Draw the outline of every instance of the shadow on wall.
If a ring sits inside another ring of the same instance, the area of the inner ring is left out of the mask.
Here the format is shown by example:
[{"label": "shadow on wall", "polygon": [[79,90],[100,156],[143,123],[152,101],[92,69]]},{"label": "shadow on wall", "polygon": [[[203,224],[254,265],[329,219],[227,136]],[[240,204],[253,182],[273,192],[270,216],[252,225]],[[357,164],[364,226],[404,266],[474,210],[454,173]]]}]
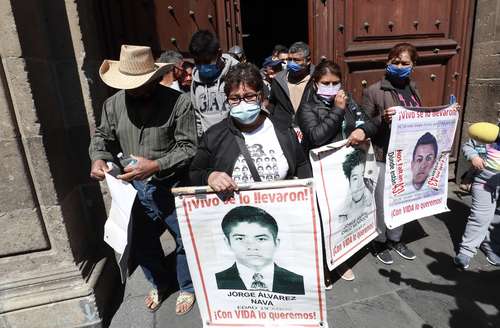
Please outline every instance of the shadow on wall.
[{"label": "shadow on wall", "polygon": [[[98,71],[103,59],[119,60],[121,44],[142,45],[151,47],[156,58],[162,53],[156,29],[155,1],[141,1],[131,0],[111,1],[89,0],[75,2],[78,10],[80,29],[82,33],[82,40],[85,47],[85,54],[81,68],[89,84],[89,91],[96,125],[100,122],[102,102],[117,91],[108,87],[101,81]],[[91,121],[90,131],[95,131]]]},{"label": "shadow on wall", "polygon": [[[40,128],[39,134],[42,138],[57,196],[57,205],[61,206],[64,222],[75,262],[79,264],[84,278],[87,279],[98,261],[106,257],[114,263],[113,252],[103,242],[103,228],[106,216],[105,208],[99,184],[89,178],[90,162],[87,151],[90,139],[90,132],[89,119],[98,112],[103,99],[107,92],[98,81],[98,65],[101,61],[99,39],[92,40],[96,33],[92,15],[92,2],[85,2],[87,6],[83,8],[82,2],[78,2],[79,16],[75,15],[70,17],[79,18],[79,22],[72,22],[72,25],[79,25],[84,36],[82,49],[89,50],[89,55],[81,53],[77,56],[84,56],[83,68],[86,78],[91,80],[89,92],[94,114],[87,113],[82,84],[78,70],[78,63],[73,44],[80,41],[72,39],[65,0],[39,1],[30,1],[12,1],[12,7],[22,50],[22,56],[25,62],[37,117]],[[113,291],[115,298],[118,291],[115,287]],[[108,308],[103,311],[114,311]],[[98,306],[100,301],[97,296]]]}]

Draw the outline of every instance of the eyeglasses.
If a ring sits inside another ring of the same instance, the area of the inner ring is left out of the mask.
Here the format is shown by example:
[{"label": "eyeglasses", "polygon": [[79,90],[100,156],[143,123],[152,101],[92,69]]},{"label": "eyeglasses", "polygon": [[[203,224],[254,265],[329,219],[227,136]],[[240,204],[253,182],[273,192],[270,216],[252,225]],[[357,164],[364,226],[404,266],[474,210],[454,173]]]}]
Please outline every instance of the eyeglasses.
[{"label": "eyeglasses", "polygon": [[250,94],[246,94],[241,97],[238,95],[233,95],[228,97],[227,100],[229,104],[229,105],[234,106],[239,105],[242,100],[243,100],[248,103],[257,103],[257,100],[259,93],[252,93]]}]

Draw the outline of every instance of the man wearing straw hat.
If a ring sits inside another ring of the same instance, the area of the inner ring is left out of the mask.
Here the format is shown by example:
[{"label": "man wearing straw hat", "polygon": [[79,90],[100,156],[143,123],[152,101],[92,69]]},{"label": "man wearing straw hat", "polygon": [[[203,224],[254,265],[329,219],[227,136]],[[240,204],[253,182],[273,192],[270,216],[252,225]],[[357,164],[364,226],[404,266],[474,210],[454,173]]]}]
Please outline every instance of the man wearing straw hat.
[{"label": "man wearing straw hat", "polygon": [[99,69],[100,77],[108,86],[120,90],[104,102],[101,121],[90,143],[89,152],[92,161],[91,176],[98,180],[104,179],[104,173],[108,171],[107,161],[117,162],[117,154],[121,152],[130,159],[129,164],[124,164],[123,173],[116,178],[131,182],[138,192],[132,212],[133,221],[132,244],[130,252],[154,287],[145,299],[146,306],[149,311],[156,311],[167,296],[170,289],[169,271],[164,262],[164,256],[159,237],[166,227],[176,240],[176,264],[177,278],[180,289],[175,311],[179,315],[187,313],[192,307],[195,300],[193,288],[176,216],[174,198],[170,190],[184,181],[191,158],[195,154],[197,137],[194,113],[191,107],[189,95],[158,84],[170,63],[155,63],[150,47],[122,45],[119,61],[105,60]]}]

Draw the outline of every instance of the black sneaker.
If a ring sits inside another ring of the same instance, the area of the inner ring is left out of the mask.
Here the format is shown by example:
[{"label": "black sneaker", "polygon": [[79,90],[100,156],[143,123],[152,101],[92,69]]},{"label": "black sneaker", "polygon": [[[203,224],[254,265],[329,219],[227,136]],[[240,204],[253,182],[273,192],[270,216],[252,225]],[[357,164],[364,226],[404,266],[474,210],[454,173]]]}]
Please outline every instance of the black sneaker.
[{"label": "black sneaker", "polygon": [[394,263],[393,258],[389,250],[386,245],[386,244],[378,242],[375,242],[371,245],[373,246],[374,254],[378,260],[385,264],[389,265]]},{"label": "black sneaker", "polygon": [[408,260],[413,260],[417,257],[416,256],[404,243],[400,242],[392,242],[388,241],[388,246],[395,251],[402,257]]},{"label": "black sneaker", "polygon": [[500,256],[493,252],[490,247],[487,247],[483,244],[481,244],[480,248],[484,253],[488,262],[492,265],[496,266],[500,266]]}]

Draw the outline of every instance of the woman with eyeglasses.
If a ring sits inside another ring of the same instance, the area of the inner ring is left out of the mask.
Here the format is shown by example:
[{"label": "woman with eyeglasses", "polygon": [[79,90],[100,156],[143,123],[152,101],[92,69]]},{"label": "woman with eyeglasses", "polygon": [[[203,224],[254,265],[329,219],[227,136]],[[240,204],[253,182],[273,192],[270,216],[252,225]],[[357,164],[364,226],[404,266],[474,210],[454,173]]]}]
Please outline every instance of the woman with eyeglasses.
[{"label": "woman with eyeglasses", "polygon": [[[303,96],[301,104],[297,112],[296,119],[304,137],[302,143],[306,151],[348,138],[349,144],[356,145],[376,134],[376,128],[365,113],[347,93],[342,87],[341,81],[342,77],[340,67],[330,60],[324,60],[317,65]],[[355,276],[351,268],[346,264],[341,264],[335,271],[345,280],[354,280]],[[328,269],[325,264],[325,279],[326,289],[332,289],[333,280]]]},{"label": "woman with eyeglasses", "polygon": [[[225,78],[224,90],[230,110],[228,117],[219,123],[209,128],[203,136],[197,152],[191,165],[190,172],[191,184],[196,185],[208,185],[217,192],[230,192],[238,190],[238,183],[280,180],[286,179],[311,177],[312,173],[309,164],[293,130],[289,127],[283,127],[277,124],[262,105],[264,97],[262,93],[264,85],[259,70],[255,65],[247,63],[237,65],[229,71]],[[272,166],[261,163],[277,163]]]}]

